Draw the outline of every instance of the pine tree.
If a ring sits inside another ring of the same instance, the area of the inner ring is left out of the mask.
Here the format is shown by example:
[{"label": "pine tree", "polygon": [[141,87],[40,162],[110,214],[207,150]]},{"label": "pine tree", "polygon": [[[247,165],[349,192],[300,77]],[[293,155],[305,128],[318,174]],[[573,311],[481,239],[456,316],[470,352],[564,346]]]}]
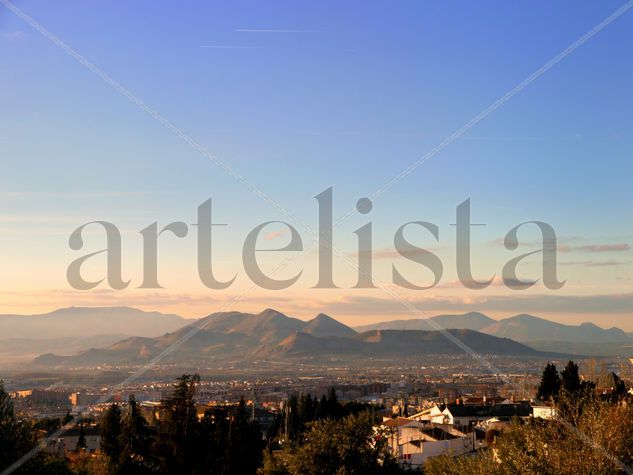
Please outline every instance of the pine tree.
[{"label": "pine tree", "polygon": [[165,462],[167,471],[177,471],[181,473],[187,473],[191,472],[196,463],[195,442],[199,425],[194,399],[197,387],[200,381],[199,375],[184,374],[177,379],[173,395],[163,403],[167,436],[164,446],[168,453],[161,454]]},{"label": "pine tree", "polygon": [[122,451],[119,460],[123,472],[132,473],[141,469],[147,461],[149,455],[150,441],[147,429],[147,422],[140,412],[139,408],[134,395],[130,395],[128,401],[128,411],[122,422],[121,431]]},{"label": "pine tree", "polygon": [[306,424],[314,420],[314,405],[310,394],[309,393],[306,395],[302,395],[299,401],[299,408],[298,406],[299,417],[301,421],[302,432],[305,428]]},{"label": "pine tree", "polygon": [[561,383],[560,377],[556,367],[553,363],[548,363],[545,368],[542,375],[540,384],[537,391],[537,398],[546,402],[554,400],[557,398],[560,389]]},{"label": "pine tree", "polygon": [[578,392],[581,388],[581,384],[578,365],[574,362],[570,360],[566,366],[561,372],[561,378],[562,388],[569,394],[574,394]]},{"label": "pine tree", "polygon": [[73,416],[71,415],[69,409],[66,414],[62,420],[61,421],[61,425],[64,426],[68,424],[73,421]]},{"label": "pine tree", "polygon": [[287,402],[287,406],[285,411],[286,417],[286,425],[285,429],[287,430],[288,440],[292,441],[296,441],[299,437],[301,429],[301,420],[299,416],[298,404],[298,400],[296,395],[291,395]]},{"label": "pine tree", "polygon": [[340,407],[336,393],[335,388],[331,387],[328,395],[327,402],[327,406],[326,417],[330,418],[335,419],[339,418],[341,416],[340,412]]},{"label": "pine tree", "polygon": [[9,395],[5,390],[3,381],[0,379],[0,471],[8,466],[27,452],[34,446],[35,442],[30,424],[25,421],[18,418],[15,413],[13,404]]},{"label": "pine tree", "polygon": [[101,449],[108,459],[111,466],[116,468],[122,450],[121,439],[121,411],[118,405],[114,402],[107,410],[102,417],[100,422],[101,438]]},{"label": "pine tree", "polygon": [[87,448],[87,445],[85,436],[85,432],[83,422],[83,420],[80,420],[79,431],[79,435],[76,446],[75,450],[78,452],[83,451]]},{"label": "pine tree", "polygon": [[243,397],[238,404],[236,411],[231,420],[228,439],[226,457],[226,465],[224,468],[225,473],[236,474],[254,474],[261,462],[263,446],[263,439],[257,422],[250,419]]}]

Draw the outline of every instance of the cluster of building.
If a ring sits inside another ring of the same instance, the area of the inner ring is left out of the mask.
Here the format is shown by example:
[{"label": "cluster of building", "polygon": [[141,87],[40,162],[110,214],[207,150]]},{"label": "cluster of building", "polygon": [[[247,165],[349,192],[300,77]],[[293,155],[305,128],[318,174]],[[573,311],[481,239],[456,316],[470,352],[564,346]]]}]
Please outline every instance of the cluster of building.
[{"label": "cluster of building", "polygon": [[461,398],[450,404],[433,404],[426,409],[408,416],[398,416],[390,418],[384,418],[382,426],[375,429],[388,437],[388,443],[392,453],[401,464],[408,464],[421,467],[428,458],[444,454],[462,455],[487,446],[493,439],[493,434],[501,429],[515,418],[522,419],[533,417],[549,418],[555,415],[553,407],[537,405],[529,401],[514,402],[504,398],[488,398],[484,397]]},{"label": "cluster of building", "polygon": [[[390,448],[401,463],[421,464],[429,457],[447,453],[459,454],[472,451],[486,444],[485,434],[491,428],[507,422],[513,417],[551,417],[551,408],[540,408],[522,400],[525,394],[533,394],[538,375],[527,375],[510,367],[505,375],[477,374],[466,366],[457,371],[448,366],[422,367],[413,372],[404,368],[369,368],[364,371],[351,371],[345,368],[332,368],[324,375],[322,369],[239,379],[203,379],[197,390],[197,414],[201,418],[210,407],[232,407],[243,397],[247,400],[251,417],[257,420],[264,434],[273,423],[291,394],[310,394],[319,398],[334,388],[340,401],[356,401],[372,404],[377,413],[382,413],[386,420],[380,431],[388,434]],[[133,393],[144,416],[151,424],[160,419],[160,404],[173,392],[173,376],[116,389],[113,395],[107,384],[25,389],[16,389],[11,394],[18,410],[27,413],[35,419],[60,418],[71,415],[96,422],[113,401],[124,404]],[[74,451],[81,436],[88,451],[99,451],[100,436],[97,424],[85,423],[64,432],[50,443],[49,451],[65,452]],[[508,391],[507,379],[513,380],[512,388],[525,384],[524,394]]]}]

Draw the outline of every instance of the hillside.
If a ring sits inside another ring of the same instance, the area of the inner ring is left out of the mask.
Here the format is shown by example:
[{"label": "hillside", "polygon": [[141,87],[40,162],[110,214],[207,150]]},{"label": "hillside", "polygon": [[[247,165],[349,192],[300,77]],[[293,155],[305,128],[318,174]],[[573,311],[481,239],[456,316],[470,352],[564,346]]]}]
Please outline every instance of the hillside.
[{"label": "hillside", "polygon": [[413,330],[442,328],[447,329],[461,329],[476,330],[486,334],[502,338],[508,338],[542,351],[562,351],[572,354],[595,355],[630,355],[633,338],[619,328],[611,328],[605,329],[591,323],[583,323],[579,325],[566,325],[530,315],[522,314],[499,320],[495,320],[481,313],[473,312],[461,315],[442,315],[424,319],[386,321],[374,324],[357,327],[356,330],[361,331],[384,329]]},{"label": "hillside", "polygon": [[466,329],[479,331],[497,322],[495,320],[479,312],[472,312],[464,314],[453,314],[433,316],[428,319],[416,319],[388,321],[355,327],[357,331],[361,332],[375,330],[438,330],[439,328],[448,329]]},{"label": "hillside", "polygon": [[156,312],[145,312],[131,307],[69,307],[44,314],[32,315],[0,315],[0,339],[55,339],[73,337],[92,337],[98,335],[127,335],[156,337],[184,326],[189,321],[176,315]]},{"label": "hillside", "polygon": [[[268,358],[275,359],[329,357],[347,358],[364,357],[387,357],[396,359],[424,355],[445,354],[449,355],[462,354],[463,350],[449,340],[442,332],[415,330],[379,330],[357,333],[334,319],[322,314],[307,322],[287,316],[275,310],[268,309],[258,314],[236,312],[214,313],[177,331],[155,338],[129,338],[102,349],[92,349],[73,356],[60,359],[57,355],[49,354],[36,358],[35,365],[48,366],[84,367],[94,365],[142,364],[167,349],[174,347],[164,362],[175,363],[207,362],[238,358]],[[471,330],[450,330],[452,334],[478,353],[514,356],[546,356],[537,351],[507,338],[499,338]]]}]

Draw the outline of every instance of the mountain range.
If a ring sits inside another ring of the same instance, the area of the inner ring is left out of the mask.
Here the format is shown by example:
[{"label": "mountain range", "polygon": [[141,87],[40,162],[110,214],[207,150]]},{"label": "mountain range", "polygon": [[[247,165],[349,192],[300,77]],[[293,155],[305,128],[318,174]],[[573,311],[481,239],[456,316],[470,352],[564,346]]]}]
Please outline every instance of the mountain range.
[{"label": "mountain range", "polygon": [[72,307],[40,315],[0,315],[0,367],[30,361],[42,354],[35,362],[46,364],[90,362],[95,364],[138,361],[156,354],[180,339],[196,326],[203,329],[174,354],[174,358],[220,359],[242,354],[265,358],[286,355],[302,358],[350,355],[386,356],[396,354],[395,347],[403,354],[414,355],[453,350],[439,330],[446,329],[457,336],[468,340],[467,344],[478,351],[523,354],[533,350],[582,355],[628,355],[633,353],[633,336],[617,328],[603,329],[591,323],[565,325],[529,315],[520,315],[498,320],[476,312],[453,315],[439,315],[428,319],[396,320],[351,328],[322,313],[307,322],[270,309],[258,314],[234,312],[216,313],[197,320],[188,320],[176,315],[142,311],[127,307]]},{"label": "mountain range", "polygon": [[187,320],[177,315],[154,312],[147,312],[128,307],[69,307],[44,314],[30,315],[0,315],[0,339],[12,338],[43,339],[92,336],[109,334],[128,335],[160,336],[165,333],[179,328],[186,324]]},{"label": "mountain range", "polygon": [[38,355],[49,352],[68,354],[76,353],[94,347],[105,347],[130,336],[156,337],[178,329],[186,325],[189,321],[177,315],[154,312],[145,312],[134,308],[124,307],[69,307],[44,314],[32,315],[0,315],[0,366],[16,364],[31,360]]},{"label": "mountain range", "polygon": [[[88,350],[72,356],[63,356],[48,354],[36,358],[34,364],[43,366],[88,367],[102,365],[131,365],[145,362],[175,345],[162,362],[178,364],[208,363],[233,358],[245,359],[250,358],[279,360],[296,359],[310,359],[316,361],[331,358],[402,358],[426,355],[451,355],[462,354],[463,350],[447,339],[446,335],[439,331],[409,330],[371,330],[360,333],[324,314],[320,314],[308,322],[287,316],[273,309],[268,309],[258,314],[235,312],[214,313],[178,330],[156,338],[138,337],[127,338],[106,348]],[[452,329],[450,333],[478,353],[513,356],[545,357],[549,355],[510,339],[493,336],[469,329]]]},{"label": "mountain range", "polygon": [[481,313],[473,312],[459,315],[440,315],[426,319],[400,320],[388,321],[356,327],[356,331],[383,330],[387,329],[398,330],[430,330],[439,328],[452,329],[468,329],[499,337],[509,338],[543,351],[560,351],[590,355],[630,354],[633,349],[633,335],[615,327],[604,329],[588,322],[577,325],[566,325],[530,315],[522,314],[499,320],[495,320]]}]

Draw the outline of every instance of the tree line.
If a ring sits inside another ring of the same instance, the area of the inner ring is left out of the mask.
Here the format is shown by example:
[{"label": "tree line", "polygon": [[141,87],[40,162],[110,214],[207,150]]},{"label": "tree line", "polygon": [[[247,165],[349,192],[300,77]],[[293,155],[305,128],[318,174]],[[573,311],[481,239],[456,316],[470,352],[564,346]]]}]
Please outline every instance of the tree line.
[{"label": "tree line", "polygon": [[[126,405],[111,403],[98,421],[101,437],[100,454],[87,454],[83,427],[92,421],[84,418],[75,421],[79,428],[79,439],[73,452],[62,455],[41,451],[15,473],[85,474],[90,475],[166,474],[229,474],[233,475],[274,474],[278,475],[343,473],[348,474],[382,474],[399,473],[399,467],[387,448],[385,439],[374,431],[374,425],[381,420],[370,405],[353,402],[342,404],[333,388],[320,398],[305,394],[291,395],[264,435],[243,399],[235,406],[209,407],[201,414],[195,398],[200,379],[198,375],[185,374],[178,378],[171,394],[146,418],[134,396],[130,396]],[[36,446],[38,430],[51,433],[71,421],[71,417],[43,420],[33,423],[16,415],[9,396],[0,384],[0,471]]]},{"label": "tree line", "polygon": [[555,412],[551,419],[529,418],[524,421],[517,419],[501,431],[491,430],[487,438],[491,443],[490,447],[479,451],[476,456],[453,457],[446,455],[430,459],[425,465],[424,470],[428,475],[495,474],[505,475],[522,474],[534,475],[547,474],[569,475],[584,474],[608,475],[619,473],[631,473],[633,465],[633,403],[623,380],[615,372],[608,375],[605,391],[597,393],[595,382],[581,379],[577,363],[570,360],[560,373],[554,364],[548,363],[544,369],[536,394],[537,399],[550,405]]}]

